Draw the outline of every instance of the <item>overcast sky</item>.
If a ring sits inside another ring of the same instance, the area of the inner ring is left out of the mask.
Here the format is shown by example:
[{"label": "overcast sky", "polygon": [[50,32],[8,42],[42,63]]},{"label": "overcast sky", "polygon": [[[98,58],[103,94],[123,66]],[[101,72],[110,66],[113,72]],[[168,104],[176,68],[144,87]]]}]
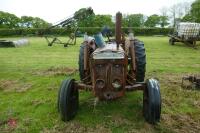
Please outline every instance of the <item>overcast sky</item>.
[{"label": "overcast sky", "polygon": [[130,14],[141,13],[146,15],[159,14],[162,7],[169,7],[177,3],[184,2],[191,2],[195,0],[0,0],[0,10],[3,11],[7,12],[12,13],[20,17],[24,15],[29,16],[39,17],[49,22],[53,23],[63,19],[71,15],[76,11],[81,8],[88,7],[92,7],[96,15],[97,14],[109,14],[114,15],[118,11],[122,12],[124,14]]}]

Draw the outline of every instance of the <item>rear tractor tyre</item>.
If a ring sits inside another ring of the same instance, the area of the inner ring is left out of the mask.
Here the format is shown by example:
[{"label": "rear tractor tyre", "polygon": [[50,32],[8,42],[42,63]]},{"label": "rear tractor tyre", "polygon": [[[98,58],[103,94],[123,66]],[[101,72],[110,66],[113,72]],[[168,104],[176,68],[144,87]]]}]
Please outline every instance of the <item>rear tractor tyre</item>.
[{"label": "rear tractor tyre", "polygon": [[151,124],[155,124],[160,121],[161,109],[161,100],[160,89],[158,81],[154,79],[148,79],[146,82],[146,87],[143,94],[143,114],[145,118],[145,120]]},{"label": "rear tractor tyre", "polygon": [[84,49],[87,47],[86,44],[81,44],[79,54],[79,60],[78,65],[79,63],[79,71],[80,79],[83,80],[86,76],[84,72],[84,54],[85,56]]},{"label": "rear tractor tyre", "polygon": [[64,121],[68,121],[74,118],[77,113],[79,104],[79,95],[78,90],[75,86],[74,79],[66,79],[68,80],[64,80],[61,85],[58,96],[58,110],[61,116],[61,119]]},{"label": "rear tractor tyre", "polygon": [[146,55],[145,50],[144,43],[138,40],[134,42],[135,46],[134,44],[135,48],[135,52],[136,62],[136,81],[139,82],[143,82],[145,77],[146,67]]}]

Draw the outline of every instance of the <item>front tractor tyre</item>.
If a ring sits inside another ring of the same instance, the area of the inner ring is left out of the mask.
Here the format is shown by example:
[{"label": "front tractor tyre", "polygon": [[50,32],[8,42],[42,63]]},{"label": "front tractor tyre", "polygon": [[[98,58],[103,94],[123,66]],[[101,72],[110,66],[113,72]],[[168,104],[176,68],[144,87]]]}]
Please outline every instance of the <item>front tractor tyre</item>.
[{"label": "front tractor tyre", "polygon": [[160,121],[161,109],[161,100],[160,89],[158,81],[154,79],[148,79],[146,82],[146,87],[143,94],[143,114],[145,118],[146,121],[152,124],[155,124]]},{"label": "front tractor tyre", "polygon": [[78,90],[75,86],[75,84],[74,79],[66,79],[68,80],[64,80],[61,85],[58,95],[58,110],[61,116],[61,119],[64,121],[68,121],[74,118],[78,110],[79,102],[79,95]]}]

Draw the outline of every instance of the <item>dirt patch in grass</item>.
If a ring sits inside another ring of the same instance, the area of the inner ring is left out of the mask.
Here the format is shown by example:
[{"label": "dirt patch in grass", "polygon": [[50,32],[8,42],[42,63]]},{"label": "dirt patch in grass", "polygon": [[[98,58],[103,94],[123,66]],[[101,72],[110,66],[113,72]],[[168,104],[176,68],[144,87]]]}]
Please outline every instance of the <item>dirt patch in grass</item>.
[{"label": "dirt patch in grass", "polygon": [[77,71],[78,73],[78,69],[65,67],[50,67],[49,69],[43,70],[39,70],[35,72],[32,73],[40,76],[51,76],[66,75],[71,75],[76,73]]},{"label": "dirt patch in grass", "polygon": [[46,129],[48,128],[43,129],[42,133],[86,133],[84,132],[91,133],[110,133],[112,132],[108,129],[100,125],[96,125],[95,127],[88,127],[84,126],[77,122],[69,122],[65,124],[64,127],[63,126],[62,129],[60,125],[56,125],[51,129]]},{"label": "dirt patch in grass", "polygon": [[25,83],[18,80],[0,80],[0,90],[2,90],[6,92],[13,91],[20,92],[24,92],[31,88],[32,86],[33,85],[29,83]]},{"label": "dirt patch in grass", "polygon": [[[200,132],[200,112],[198,111],[200,108],[199,103],[200,105],[200,91],[196,89],[184,88],[181,85],[183,76],[192,75],[194,74],[176,74],[168,73],[170,74],[166,74],[158,75],[161,87],[162,107],[161,121],[161,125],[160,125],[163,129],[167,129],[169,131],[179,133],[179,132],[188,133],[195,133]],[[187,81],[186,84],[188,85]]]},{"label": "dirt patch in grass", "polygon": [[52,101],[49,99],[36,99],[34,100],[33,100],[29,103],[32,105],[36,107],[46,103],[48,103]]},{"label": "dirt patch in grass", "polygon": [[130,125],[130,121],[129,120],[124,118],[119,115],[114,115],[114,117],[113,115],[111,119],[112,125],[117,126],[127,125],[126,126]]},{"label": "dirt patch in grass", "polygon": [[198,133],[200,130],[200,122],[193,119],[190,115],[186,114],[170,114],[172,115],[168,114],[162,114],[162,120],[164,123],[165,127],[166,127],[172,131],[177,133],[181,132],[186,133]]}]

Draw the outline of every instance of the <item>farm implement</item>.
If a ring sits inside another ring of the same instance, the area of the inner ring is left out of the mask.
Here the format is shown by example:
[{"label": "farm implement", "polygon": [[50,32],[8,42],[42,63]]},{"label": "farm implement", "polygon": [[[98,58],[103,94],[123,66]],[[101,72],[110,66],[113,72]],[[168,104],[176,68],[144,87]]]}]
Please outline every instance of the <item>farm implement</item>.
[{"label": "farm implement", "polygon": [[[193,88],[200,89],[200,76],[198,75],[189,75],[191,76],[186,76],[182,77],[182,85],[181,86],[185,88],[186,87],[186,88],[191,87]],[[184,81],[185,83],[185,81],[189,81],[190,85],[188,86],[189,85],[185,85]]]}]

